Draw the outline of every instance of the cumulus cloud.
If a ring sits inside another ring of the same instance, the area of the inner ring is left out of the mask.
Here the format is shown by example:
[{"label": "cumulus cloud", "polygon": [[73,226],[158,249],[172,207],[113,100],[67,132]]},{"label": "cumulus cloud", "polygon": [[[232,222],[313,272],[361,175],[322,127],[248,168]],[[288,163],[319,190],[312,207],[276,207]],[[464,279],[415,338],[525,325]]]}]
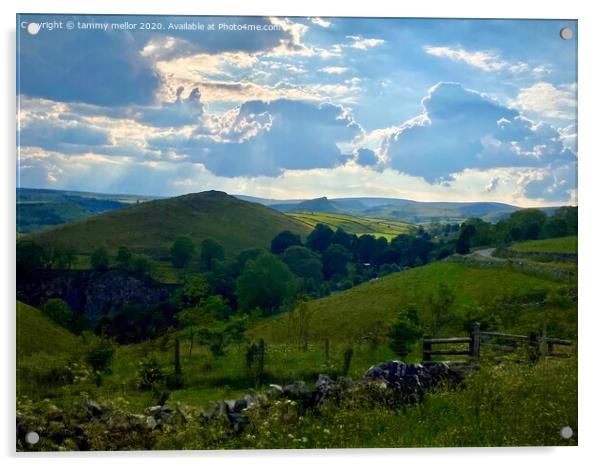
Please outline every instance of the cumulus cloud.
[{"label": "cumulus cloud", "polygon": [[351,43],[346,46],[353,48],[361,50],[367,50],[374,47],[384,44],[386,40],[374,38],[365,38],[361,36],[357,35],[349,35],[345,37],[351,40]]},{"label": "cumulus cloud", "polygon": [[576,121],[577,102],[576,99],[576,84],[564,84],[557,87],[550,83],[544,82],[540,82],[526,88],[521,88],[517,97],[512,104],[514,107],[526,112],[532,112],[544,117]]},{"label": "cumulus cloud", "polygon": [[312,22],[312,23],[324,28],[326,28],[330,27],[331,23],[331,22],[323,18],[317,17],[312,17],[308,19]]},{"label": "cumulus cloud", "polygon": [[349,70],[347,69],[349,68],[338,66],[327,66],[329,67],[324,67],[319,70],[322,72],[328,74],[342,74]]},{"label": "cumulus cloud", "polygon": [[[137,31],[133,33],[125,31],[70,31],[66,29],[52,30],[52,40],[43,39],[43,35],[20,34],[19,63],[19,90],[22,94],[65,102],[78,102],[111,107],[131,104],[138,105],[153,105],[157,94],[163,84],[164,77],[154,64],[159,60],[168,61],[192,55],[205,56],[226,53],[251,55],[276,49],[285,52],[297,53],[306,50],[300,39],[307,27],[288,20],[275,20],[267,18],[249,17],[244,19],[245,23],[259,27],[281,25],[279,29],[260,34],[252,30],[229,30],[223,33],[201,34],[197,31],[171,30]],[[197,23],[232,23],[236,19],[212,17],[203,18],[163,17],[164,24],[191,21]],[[100,21],[95,17],[71,16],[67,19],[78,21]],[[47,21],[57,20],[66,21],[66,16],[44,16]],[[138,16],[134,20],[154,22],[157,18]],[[39,18],[25,15],[21,19],[34,21]]]},{"label": "cumulus cloud", "polygon": [[60,151],[67,153],[80,152],[84,149],[95,146],[109,144],[109,132],[101,128],[95,127],[74,119],[67,120],[61,119],[35,118],[31,120],[21,128],[19,135],[19,144],[23,146],[36,146],[45,148],[49,150]]},{"label": "cumulus cloud", "polygon": [[[420,177],[431,183],[447,182],[453,174],[469,169],[486,170],[494,168],[515,167],[540,169],[549,174],[540,176],[538,190],[530,183],[524,187],[528,196],[547,198],[570,197],[570,191],[575,188],[575,181],[576,155],[562,143],[562,135],[553,127],[544,123],[535,123],[520,114],[515,110],[474,91],[468,90],[456,83],[440,83],[431,89],[428,96],[423,99],[423,114],[407,122],[384,139],[382,151],[391,167],[401,172]],[[497,183],[490,180],[488,184],[489,190],[495,190]]]},{"label": "cumulus cloud", "polygon": [[204,113],[204,109],[201,100],[201,95],[198,88],[194,88],[186,98],[181,98],[185,87],[178,87],[176,94],[176,99],[172,102],[163,103],[161,106],[140,108],[134,111],[134,117],[139,121],[146,124],[157,127],[176,127],[188,125],[199,124]]},{"label": "cumulus cloud", "polygon": [[469,51],[461,47],[437,46],[426,46],[424,49],[427,54],[438,57],[445,58],[458,62],[462,62],[480,70],[487,72],[496,72],[507,71],[513,74],[525,73],[529,72],[535,76],[541,76],[551,73],[550,65],[542,64],[533,67],[524,61],[511,62],[504,59],[497,53],[491,51],[483,50]]},{"label": "cumulus cloud", "polygon": [[316,104],[311,102],[281,99],[270,102],[258,101],[246,101],[236,110],[225,115],[221,122],[216,122],[211,135],[201,128],[191,136],[172,136],[156,138],[150,141],[151,147],[163,151],[170,151],[187,156],[189,160],[201,163],[216,175],[228,177],[265,175],[278,177],[285,169],[294,170],[333,167],[345,162],[351,156],[342,152],[337,143],[352,140],[362,134],[362,129],[354,120],[351,114],[341,106],[330,104]]}]

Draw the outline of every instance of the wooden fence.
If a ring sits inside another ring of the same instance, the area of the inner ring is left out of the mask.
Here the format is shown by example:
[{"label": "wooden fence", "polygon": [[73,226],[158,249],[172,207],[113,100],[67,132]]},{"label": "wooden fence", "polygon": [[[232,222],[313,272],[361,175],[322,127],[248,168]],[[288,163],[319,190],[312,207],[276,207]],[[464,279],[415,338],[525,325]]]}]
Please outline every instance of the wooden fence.
[{"label": "wooden fence", "polygon": [[[570,357],[569,353],[555,351],[555,345],[566,346],[571,345],[571,341],[559,338],[547,337],[545,331],[540,334],[533,332],[527,336],[481,331],[479,323],[473,323],[468,337],[435,338],[425,335],[423,339],[423,361],[432,361],[432,356],[449,355],[461,355],[468,356],[472,361],[480,358],[482,348],[496,351],[511,352],[515,351],[522,345],[528,348],[530,358],[535,360],[542,356],[561,357]],[[461,345],[467,345],[467,348],[450,348],[432,349],[436,345]]]}]

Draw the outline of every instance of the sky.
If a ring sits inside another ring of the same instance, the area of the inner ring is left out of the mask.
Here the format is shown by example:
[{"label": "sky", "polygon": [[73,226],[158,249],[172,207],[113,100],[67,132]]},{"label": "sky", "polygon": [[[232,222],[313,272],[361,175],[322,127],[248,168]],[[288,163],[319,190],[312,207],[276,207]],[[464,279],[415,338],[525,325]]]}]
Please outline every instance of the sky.
[{"label": "sky", "polygon": [[[503,20],[312,18],[21,15],[17,17],[18,186],[160,196],[170,196],[212,189],[273,199],[296,199],[322,197],[391,197],[430,201],[497,201],[523,206],[577,204],[577,22],[565,20]],[[571,28],[572,39],[562,40],[560,29]]]}]

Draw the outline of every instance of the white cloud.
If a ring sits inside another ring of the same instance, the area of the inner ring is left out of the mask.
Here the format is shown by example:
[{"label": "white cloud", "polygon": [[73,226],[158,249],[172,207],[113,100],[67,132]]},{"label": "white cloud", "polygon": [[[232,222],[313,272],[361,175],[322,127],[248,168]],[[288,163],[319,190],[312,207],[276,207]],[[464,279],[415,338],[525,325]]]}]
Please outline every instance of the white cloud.
[{"label": "white cloud", "polygon": [[[576,156],[563,142],[561,133],[547,123],[536,123],[519,114],[517,110],[504,106],[482,94],[465,89],[457,83],[440,83],[431,89],[428,96],[423,99],[424,113],[408,121],[385,137],[380,151],[388,166],[406,174],[423,178],[432,185],[446,184],[468,170],[481,171],[496,169],[514,169],[516,173],[538,173],[537,178],[522,176],[523,182],[518,184],[530,198],[546,200],[565,201],[569,199],[571,190],[575,188]],[[481,187],[482,192],[499,192],[501,180],[488,179]]]},{"label": "white cloud", "polygon": [[313,23],[321,27],[326,28],[330,27],[331,23],[331,22],[322,18],[318,17],[312,17],[308,19]]},{"label": "white cloud", "polygon": [[461,48],[426,46],[425,50],[427,53],[434,56],[447,58],[456,61],[461,61],[485,71],[499,71],[507,67],[507,63],[501,60],[499,55],[485,51],[477,51],[471,52]]},{"label": "white cloud", "polygon": [[382,39],[370,38],[365,38],[361,36],[355,35],[346,36],[347,39],[351,39],[352,43],[345,46],[361,50],[367,50],[374,47],[384,44],[386,42]]},{"label": "white cloud", "polygon": [[329,66],[320,69],[321,72],[329,74],[342,74],[349,70],[348,69],[347,67],[333,66]]},{"label": "white cloud", "polygon": [[547,82],[540,82],[526,88],[521,88],[517,98],[512,102],[512,106],[526,112],[532,112],[544,117],[559,119],[571,120],[576,121],[576,115],[577,106],[576,97],[576,84],[566,84],[556,87],[552,84]]},{"label": "white cloud", "polygon": [[426,53],[438,57],[450,59],[451,61],[463,62],[471,66],[486,72],[498,72],[507,71],[513,74],[521,74],[530,73],[537,77],[551,73],[551,66],[542,64],[533,67],[529,64],[523,61],[511,62],[504,59],[498,54],[492,51],[481,50],[469,51],[461,47],[437,46],[425,46]]}]

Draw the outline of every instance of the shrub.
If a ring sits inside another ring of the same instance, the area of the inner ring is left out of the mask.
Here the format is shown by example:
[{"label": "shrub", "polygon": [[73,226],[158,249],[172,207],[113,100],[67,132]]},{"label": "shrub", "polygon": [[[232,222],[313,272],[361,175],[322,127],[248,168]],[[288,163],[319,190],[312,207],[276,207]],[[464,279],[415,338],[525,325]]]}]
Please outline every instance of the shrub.
[{"label": "shrub", "polygon": [[159,365],[155,359],[151,358],[152,359],[147,359],[140,362],[140,368],[138,374],[139,381],[138,385],[141,390],[152,390],[156,388],[159,382],[163,381],[165,377]]},{"label": "shrub", "polygon": [[93,344],[87,352],[85,357],[86,361],[92,368],[95,372],[102,372],[107,370],[112,363],[115,351],[115,346],[109,339],[99,339],[97,343]]}]

